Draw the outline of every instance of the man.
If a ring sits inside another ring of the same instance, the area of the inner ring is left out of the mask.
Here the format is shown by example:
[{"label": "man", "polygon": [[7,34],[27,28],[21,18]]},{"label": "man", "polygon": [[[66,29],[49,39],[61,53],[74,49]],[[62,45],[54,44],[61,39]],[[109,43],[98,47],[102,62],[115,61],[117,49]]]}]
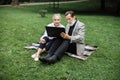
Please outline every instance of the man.
[{"label": "man", "polygon": [[[46,50],[47,51],[52,43],[54,41],[55,37],[50,37],[48,36],[46,30],[43,35],[40,39],[39,45],[40,44],[39,48],[37,52],[31,56],[35,61],[38,61],[41,53],[45,51]],[[53,23],[47,25],[47,26],[52,27],[63,27],[64,29],[64,27],[61,23],[61,18],[60,14],[54,14],[53,17]]]},{"label": "man", "polygon": [[70,52],[71,53],[77,54],[78,56],[83,55],[84,49],[84,41],[85,29],[85,25],[83,23],[76,19],[76,17],[73,11],[68,11],[65,13],[66,19],[68,23],[66,27],[66,33],[62,32],[61,35],[61,36],[63,39],[64,40],[58,39],[57,38],[51,46],[47,53],[48,53],[46,57],[44,58],[40,58],[40,62],[41,61],[45,63],[51,64],[56,62],[56,61],[60,60],[66,51]]}]

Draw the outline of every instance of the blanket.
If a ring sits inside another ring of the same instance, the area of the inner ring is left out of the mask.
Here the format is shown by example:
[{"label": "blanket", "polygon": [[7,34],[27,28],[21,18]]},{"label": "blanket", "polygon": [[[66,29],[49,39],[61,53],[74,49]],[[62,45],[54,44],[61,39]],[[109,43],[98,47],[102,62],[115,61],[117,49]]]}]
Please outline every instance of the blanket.
[{"label": "blanket", "polygon": [[99,46],[92,46],[87,44],[86,43],[85,48],[83,55],[79,55],[78,57],[78,55],[67,52],[66,53],[68,56],[76,58],[82,60],[87,60],[90,55],[99,48],[97,47]]},{"label": "blanket", "polygon": [[[84,55],[79,56],[75,54],[67,52],[65,52],[68,56],[82,60],[87,60],[90,55],[99,48],[97,47],[99,46],[92,46],[88,44],[85,45],[85,50],[83,54]],[[38,50],[39,46],[39,43],[32,43],[32,45],[26,46],[23,48],[27,49]]]}]

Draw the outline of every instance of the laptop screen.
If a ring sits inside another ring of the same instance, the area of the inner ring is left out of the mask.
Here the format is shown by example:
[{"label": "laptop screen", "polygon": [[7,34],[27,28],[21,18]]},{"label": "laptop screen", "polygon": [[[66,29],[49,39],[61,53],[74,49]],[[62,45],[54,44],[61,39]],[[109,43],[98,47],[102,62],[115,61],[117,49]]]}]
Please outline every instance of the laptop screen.
[{"label": "laptop screen", "polygon": [[65,32],[65,28],[61,27],[54,27],[46,26],[46,29],[48,36],[53,37],[60,37],[60,33],[63,32]]}]

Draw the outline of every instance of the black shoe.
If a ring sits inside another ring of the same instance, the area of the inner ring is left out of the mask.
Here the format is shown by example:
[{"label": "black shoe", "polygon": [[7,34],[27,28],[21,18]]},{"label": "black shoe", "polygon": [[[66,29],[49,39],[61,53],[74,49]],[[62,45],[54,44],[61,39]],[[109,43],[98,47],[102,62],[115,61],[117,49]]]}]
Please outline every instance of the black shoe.
[{"label": "black shoe", "polygon": [[50,64],[54,64],[57,60],[57,56],[55,55],[53,55],[53,56],[46,59],[47,63]]},{"label": "black shoe", "polygon": [[44,58],[39,58],[39,59],[41,62],[46,63],[48,58],[49,58],[53,55],[47,54],[48,55]]},{"label": "black shoe", "polygon": [[51,57],[53,55],[47,54],[48,55],[44,58],[46,59]]},{"label": "black shoe", "polygon": [[40,61],[44,63],[46,63],[47,62],[45,58],[39,58]]}]

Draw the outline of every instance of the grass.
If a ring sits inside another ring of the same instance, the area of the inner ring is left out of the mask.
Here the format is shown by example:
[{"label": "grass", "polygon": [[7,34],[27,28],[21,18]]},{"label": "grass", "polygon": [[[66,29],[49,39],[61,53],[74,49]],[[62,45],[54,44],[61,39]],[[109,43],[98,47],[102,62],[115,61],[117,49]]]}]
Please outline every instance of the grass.
[{"label": "grass", "polygon": [[[98,45],[99,49],[91,55],[89,59],[85,61],[81,61],[77,59],[72,58],[65,55],[60,62],[55,63],[57,64],[49,65],[45,65],[39,62],[36,62],[31,59],[31,55],[37,51],[31,50],[26,50],[25,51],[24,46],[28,45],[34,42],[37,42],[44,31],[45,27],[43,27],[52,21],[51,17],[54,12],[48,10],[48,12],[45,18],[40,17],[39,13],[37,12],[42,9],[46,9],[46,5],[39,5],[37,6],[25,6],[17,8],[11,7],[0,7],[0,44],[1,48],[0,49],[0,80],[120,80],[119,76],[120,70],[120,58],[119,60],[120,52],[120,42],[119,44],[120,38],[120,27],[119,29],[120,23],[120,18],[118,17],[107,15],[98,15],[92,14],[94,15],[84,14],[78,14],[76,15],[78,19],[86,24],[86,43],[93,45]],[[62,22],[65,26],[67,23],[65,20],[64,14],[63,14],[66,9],[63,8],[71,5],[69,4],[64,4],[61,8],[62,11],[63,9],[62,18]],[[77,6],[76,7],[80,4],[79,3],[75,5]],[[41,55],[45,57],[45,54]]]}]

